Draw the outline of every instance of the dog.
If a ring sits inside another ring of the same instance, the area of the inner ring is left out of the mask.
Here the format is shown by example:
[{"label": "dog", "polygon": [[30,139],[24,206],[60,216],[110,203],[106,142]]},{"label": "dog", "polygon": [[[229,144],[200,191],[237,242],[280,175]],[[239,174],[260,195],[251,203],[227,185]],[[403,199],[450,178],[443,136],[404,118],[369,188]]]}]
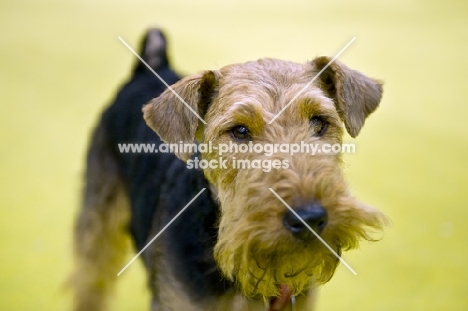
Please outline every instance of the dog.
[{"label": "dog", "polygon": [[[102,310],[106,308],[119,271],[123,268],[130,241],[141,254],[148,276],[148,286],[152,294],[151,311],[264,310],[310,310],[313,306],[316,288],[331,279],[344,251],[356,248],[361,240],[373,240],[372,232],[383,229],[387,220],[381,212],[358,201],[351,193],[342,173],[342,153],[308,153],[274,152],[267,154],[254,152],[251,148],[280,147],[295,144],[323,146],[342,143],[345,130],[354,138],[358,135],[366,119],[379,105],[382,94],[382,83],[327,57],[318,57],[304,65],[270,58],[226,66],[218,70],[209,70],[182,78],[171,69],[167,54],[167,41],[159,29],[149,29],[145,35],[140,50],[142,57],[160,78],[172,86],[168,88],[142,63],[136,64],[130,81],[122,87],[112,105],[104,111],[92,137],[88,153],[83,202],[75,229],[74,311]],[[119,148],[125,144],[139,144],[156,147],[152,152],[124,152]],[[160,151],[168,145],[174,153]],[[196,150],[184,146],[208,148]]]}]

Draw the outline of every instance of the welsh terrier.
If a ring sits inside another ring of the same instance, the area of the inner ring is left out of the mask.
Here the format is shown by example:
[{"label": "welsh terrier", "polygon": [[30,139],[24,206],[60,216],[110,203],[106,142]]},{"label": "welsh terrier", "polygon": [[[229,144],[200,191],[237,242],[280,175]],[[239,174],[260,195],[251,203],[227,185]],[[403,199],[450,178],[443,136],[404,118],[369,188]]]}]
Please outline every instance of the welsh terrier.
[{"label": "welsh terrier", "polygon": [[[144,250],[141,255],[147,272],[153,311],[169,311],[311,310],[315,288],[331,279],[344,251],[356,248],[360,240],[373,240],[373,232],[382,229],[386,221],[381,212],[358,201],[350,192],[342,172],[342,154],[338,152],[281,152],[282,146],[313,145],[319,146],[342,144],[345,129],[353,138],[358,135],[366,119],[378,106],[382,95],[381,83],[324,56],[303,64],[274,59],[262,59],[202,72],[181,79],[170,67],[166,52],[166,40],[158,29],[147,31],[140,52],[143,58],[162,79],[173,87],[168,88],[141,64],[136,66],[130,81],[121,89],[114,102],[103,114],[93,135],[87,159],[86,182],[83,204],[75,230],[76,269],[73,279],[75,296],[74,311],[104,310],[120,269],[124,266],[130,239],[137,250]],[[121,145],[130,143],[156,147],[151,151],[122,152]],[[251,146],[262,149],[273,145],[281,149],[269,154],[256,152]],[[183,145],[211,147],[198,149],[174,148]],[[169,145],[174,153],[161,152]],[[239,167],[237,160],[252,165]]]}]

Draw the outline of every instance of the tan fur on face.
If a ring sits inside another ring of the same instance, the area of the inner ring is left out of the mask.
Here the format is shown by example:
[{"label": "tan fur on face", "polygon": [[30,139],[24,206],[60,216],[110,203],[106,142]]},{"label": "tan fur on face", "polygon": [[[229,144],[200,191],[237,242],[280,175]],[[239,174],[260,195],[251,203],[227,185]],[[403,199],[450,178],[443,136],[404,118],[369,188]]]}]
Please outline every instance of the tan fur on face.
[{"label": "tan fur on face", "polygon": [[[205,169],[205,175],[217,190],[221,209],[218,240],[214,250],[215,259],[224,275],[237,283],[243,294],[250,297],[259,296],[278,296],[278,285],[286,285],[297,295],[304,293],[314,285],[327,282],[332,276],[339,260],[318,240],[304,241],[296,239],[283,227],[283,216],[289,210],[267,189],[272,187],[293,209],[312,202],[320,202],[327,211],[329,222],[321,236],[334,251],[347,250],[357,247],[360,239],[372,240],[371,229],[381,229],[386,220],[380,212],[361,203],[351,195],[341,173],[341,155],[275,154],[270,157],[258,154],[227,153],[222,157],[229,160],[228,169]],[[166,141],[194,139],[196,127],[200,135],[196,138],[205,143],[211,141],[214,146],[231,142],[238,144],[247,143],[234,139],[229,130],[238,125],[246,126],[251,134],[253,143],[265,144],[278,143],[342,143],[343,121],[348,132],[353,136],[357,135],[367,117],[379,104],[381,93],[380,84],[339,63],[333,64],[323,77],[310,86],[269,126],[269,121],[298,94],[323,66],[324,58],[319,58],[305,65],[269,59],[224,67],[207,79],[206,75],[197,75],[177,85],[177,89],[186,94],[191,106],[198,107],[208,125],[202,126],[167,92],[144,108],[145,118],[152,128]],[[233,158],[253,160],[274,160],[287,161],[290,168],[265,172],[260,169],[238,169],[231,166]],[[308,121],[315,116],[321,116],[327,120],[329,127],[324,136],[318,137]],[[206,107],[206,94],[207,84],[213,93],[207,110],[201,111],[199,107]],[[220,159],[217,151],[201,155],[208,160]],[[181,120],[190,123],[181,131],[170,124],[180,124]],[[193,88],[195,84],[205,86],[201,91]]]}]

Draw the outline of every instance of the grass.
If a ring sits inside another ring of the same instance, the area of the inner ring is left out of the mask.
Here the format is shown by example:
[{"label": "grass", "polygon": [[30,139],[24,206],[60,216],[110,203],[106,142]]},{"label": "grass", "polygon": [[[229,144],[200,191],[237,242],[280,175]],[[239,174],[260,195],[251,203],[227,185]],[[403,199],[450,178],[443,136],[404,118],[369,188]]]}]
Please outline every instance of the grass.
[{"label": "grass", "polygon": [[[333,280],[322,288],[318,302],[318,310],[468,310],[466,261],[468,256],[465,239],[468,234],[468,182],[466,164],[468,153],[467,105],[464,90],[468,77],[468,33],[467,4],[460,1],[393,2],[385,3],[361,0],[357,2],[333,1],[317,3],[298,1],[288,4],[278,1],[161,1],[59,1],[5,0],[0,5],[0,86],[0,155],[0,203],[3,209],[0,224],[0,310],[65,310],[70,304],[70,298],[63,286],[71,267],[71,228],[79,203],[84,157],[89,134],[101,110],[112,98],[118,85],[127,78],[133,57],[116,37],[121,36],[134,47],[144,27],[155,24],[164,27],[169,35],[171,56],[178,71],[186,73],[264,57],[273,57],[302,62],[319,55],[332,55],[354,36],[358,39],[340,58],[344,63],[385,81],[384,99],[379,109],[367,122],[362,134],[355,140],[359,152],[346,158],[346,173],[354,191],[362,200],[380,208],[392,219],[393,224],[379,243],[362,245],[361,250],[347,253],[344,257],[359,275],[354,276],[342,265]],[[114,305],[116,310],[146,310],[149,302],[141,266],[137,264],[128,269],[123,276]]]}]

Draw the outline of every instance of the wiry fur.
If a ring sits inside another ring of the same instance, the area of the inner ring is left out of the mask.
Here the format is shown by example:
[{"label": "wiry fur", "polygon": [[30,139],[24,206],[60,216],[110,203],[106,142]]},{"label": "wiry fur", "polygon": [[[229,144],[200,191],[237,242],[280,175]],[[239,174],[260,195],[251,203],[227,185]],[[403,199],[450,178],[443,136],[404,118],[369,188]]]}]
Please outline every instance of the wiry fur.
[{"label": "wiry fur", "polygon": [[[84,203],[75,230],[77,265],[73,280],[75,295],[75,311],[96,311],[104,309],[117,273],[124,265],[123,258],[127,244],[126,234],[130,233],[137,250],[141,250],[203,187],[207,189],[189,207],[142,255],[148,274],[148,284],[152,294],[152,310],[226,311],[265,310],[265,302],[270,304],[270,310],[276,310],[275,301],[286,287],[297,299],[296,310],[309,310],[315,287],[330,280],[340,260],[316,238],[298,239],[286,228],[283,221],[288,209],[269,189],[273,189],[293,210],[316,201],[327,211],[328,223],[319,235],[337,253],[358,247],[359,240],[373,240],[373,231],[382,229],[386,219],[380,212],[359,202],[350,192],[342,174],[340,154],[298,154],[276,153],[271,156],[253,153],[226,152],[221,158],[228,160],[228,169],[208,168],[204,170],[188,169],[184,162],[195,155],[179,150],[176,157],[171,154],[119,154],[117,143],[169,143],[192,142],[239,145],[249,143],[232,137],[231,128],[240,125],[246,126],[251,133],[250,141],[256,144],[291,143],[340,144],[345,130],[353,137],[359,133],[366,118],[379,106],[382,90],[381,84],[338,62],[332,63],[313,84],[303,89],[330,59],[323,56],[305,64],[269,59],[227,66],[219,70],[205,71],[180,80],[168,66],[165,39],[156,29],[147,34],[141,50],[145,59],[185,102],[189,108],[171,91],[167,89],[140,65],[136,66],[129,83],[123,87],[113,104],[105,112],[94,134],[88,156]],[[289,167],[266,172],[261,169],[238,169],[231,165],[233,158],[237,160],[265,161],[270,160],[288,161]],[[316,115],[326,120],[329,126],[323,136],[318,136],[310,121]],[[220,160],[218,151],[196,154],[207,160]],[[301,93],[272,124],[267,124],[300,92]],[[145,124],[141,115],[141,105],[149,101],[143,108]]]},{"label": "wiry fur", "polygon": [[[321,155],[297,154],[293,156],[280,154],[269,157],[253,154],[232,154],[224,154],[222,159],[245,159],[256,160],[271,159],[288,160],[290,165],[289,169],[264,172],[258,169],[242,170],[230,167],[226,170],[205,168],[205,176],[216,187],[222,213],[214,255],[220,269],[227,278],[236,282],[243,295],[251,297],[260,296],[270,297],[278,295],[278,284],[285,284],[296,294],[304,293],[315,284],[326,283],[332,276],[339,261],[319,240],[308,243],[294,239],[283,226],[281,220],[287,209],[267,188],[272,187],[290,206],[298,206],[306,202],[319,201],[326,207],[330,221],[322,235],[323,239],[337,252],[356,248],[360,239],[372,240],[369,229],[380,229],[384,223],[384,217],[380,212],[361,203],[351,195],[341,173],[341,155]],[[291,106],[270,125],[268,123],[312,78],[321,69],[323,58],[319,58],[310,64],[304,65],[269,59],[228,66],[219,71],[207,72],[189,77],[178,82],[174,88],[192,108],[205,118],[207,125],[202,125],[186,107],[168,91],[144,107],[146,122],[168,143],[193,141],[197,130],[199,140],[204,143],[212,142],[214,146],[233,141],[228,131],[239,123],[248,127],[255,143],[341,143],[343,133],[341,119],[352,136],[356,136],[364,122],[365,117],[373,111],[380,100],[381,92],[380,84],[340,64],[334,64],[325,78],[333,77],[332,81],[322,80],[302,93]],[[315,115],[325,116],[330,124],[327,134],[319,139],[313,136],[308,121]],[[213,95],[206,114],[199,110],[200,105],[205,106],[199,94],[209,89]],[[216,152],[201,155],[207,160],[220,159]],[[360,84],[356,94],[349,93],[355,83]],[[204,79],[207,75],[218,78],[207,83]],[[334,89],[317,87],[333,83]],[[189,155],[185,153],[181,158],[188,159]],[[169,115],[173,118],[160,118]]]}]

